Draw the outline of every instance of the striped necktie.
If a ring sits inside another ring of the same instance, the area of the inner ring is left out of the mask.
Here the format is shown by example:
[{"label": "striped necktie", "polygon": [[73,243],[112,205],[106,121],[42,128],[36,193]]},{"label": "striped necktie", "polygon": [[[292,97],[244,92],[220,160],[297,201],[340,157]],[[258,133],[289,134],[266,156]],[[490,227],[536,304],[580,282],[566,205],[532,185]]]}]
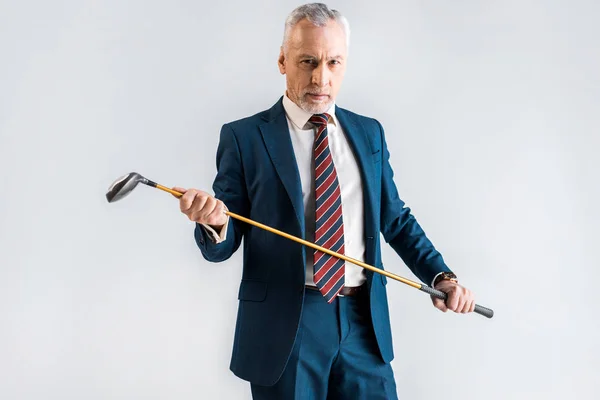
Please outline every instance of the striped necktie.
[{"label": "striped necktie", "polygon": [[[341,194],[336,171],[329,147],[327,131],[327,122],[331,116],[327,114],[314,114],[309,121],[317,127],[314,145],[315,175],[315,216],[316,220],[315,229],[315,241],[317,245],[344,255],[344,231],[342,213]],[[317,250],[314,251],[314,281],[329,304],[335,299],[344,286],[345,261]]]}]

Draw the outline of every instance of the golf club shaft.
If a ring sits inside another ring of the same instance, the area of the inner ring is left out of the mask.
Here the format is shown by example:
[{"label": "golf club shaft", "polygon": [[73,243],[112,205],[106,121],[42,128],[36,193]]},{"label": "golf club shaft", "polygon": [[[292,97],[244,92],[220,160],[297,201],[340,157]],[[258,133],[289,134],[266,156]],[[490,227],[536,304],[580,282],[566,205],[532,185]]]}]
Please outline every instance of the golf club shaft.
[{"label": "golf club shaft", "polygon": [[[317,245],[311,242],[307,241],[244,217],[229,211],[225,211],[225,214],[231,217],[291,240],[306,246],[352,263],[366,269],[380,274],[413,287],[431,295],[432,296],[443,300],[447,300],[447,294],[443,292],[430,287],[378,268],[355,259],[338,253],[326,248]],[[479,305],[475,305],[474,313],[475,312],[488,318],[493,318],[493,310]],[[158,184],[156,184],[156,188],[163,190],[180,198],[183,194],[179,192]]]},{"label": "golf club shaft", "polygon": [[159,184],[155,184],[157,185],[155,187],[159,189],[167,192],[179,197],[183,196],[183,193],[176,191]]}]

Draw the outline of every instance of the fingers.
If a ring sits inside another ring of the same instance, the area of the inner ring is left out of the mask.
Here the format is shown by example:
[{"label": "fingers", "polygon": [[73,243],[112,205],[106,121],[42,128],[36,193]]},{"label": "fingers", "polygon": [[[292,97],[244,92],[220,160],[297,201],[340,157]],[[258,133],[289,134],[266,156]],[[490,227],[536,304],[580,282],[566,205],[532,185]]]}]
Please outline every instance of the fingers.
[{"label": "fingers", "polygon": [[[201,193],[196,189],[191,189],[186,191],[180,199],[180,210],[189,217],[194,212],[198,210],[196,209],[201,209],[203,205],[202,201],[206,201],[206,196],[196,196]],[[191,208],[194,206],[197,208]],[[196,204],[194,205],[194,201]]]},{"label": "fingers", "polygon": [[212,212],[208,215],[206,219],[208,224],[214,226],[222,225],[223,223],[224,218],[225,214],[225,206],[223,202],[219,200],[216,200],[216,204]]},{"label": "fingers", "polygon": [[465,314],[473,311],[475,303],[473,299],[470,299],[466,301],[463,307],[460,312]]},{"label": "fingers", "polygon": [[226,208],[223,202],[205,192],[195,189],[185,189],[176,187],[172,189],[184,193],[180,198],[180,209],[190,220],[201,224],[205,224],[213,226],[219,226],[225,224],[227,217],[225,213]]},{"label": "fingers", "polygon": [[457,292],[456,288],[451,289],[448,293],[447,291],[448,297],[446,303],[447,307],[452,311],[456,311],[458,307],[460,299],[460,297],[458,293]]},{"label": "fingers", "polygon": [[436,287],[437,289],[447,293],[447,299],[445,302],[446,310],[442,309],[438,303],[442,301],[438,299],[434,299],[434,306],[443,311],[451,310],[457,313],[467,314],[466,313],[474,312],[475,304],[474,294],[469,290],[451,281],[441,281]]},{"label": "fingers", "polygon": [[462,313],[463,308],[464,308],[467,301],[468,300],[464,297],[466,296],[459,296],[458,303],[457,301],[457,306],[455,310],[455,312],[460,313]]},{"label": "fingers", "polygon": [[193,205],[192,204],[193,211],[190,215],[190,219],[199,223],[208,224],[208,216],[213,212],[215,207],[216,207],[217,201],[214,197],[208,196],[197,196],[197,197]]},{"label": "fingers", "polygon": [[434,306],[443,312],[447,312],[448,310],[448,309],[444,301],[444,300],[431,296],[432,300]]},{"label": "fingers", "polygon": [[462,291],[463,291],[462,296],[461,296],[463,300],[461,304],[463,304],[457,309],[456,313],[457,312],[465,314],[473,311],[474,309],[475,303],[474,294],[469,290],[463,287],[461,287]]}]

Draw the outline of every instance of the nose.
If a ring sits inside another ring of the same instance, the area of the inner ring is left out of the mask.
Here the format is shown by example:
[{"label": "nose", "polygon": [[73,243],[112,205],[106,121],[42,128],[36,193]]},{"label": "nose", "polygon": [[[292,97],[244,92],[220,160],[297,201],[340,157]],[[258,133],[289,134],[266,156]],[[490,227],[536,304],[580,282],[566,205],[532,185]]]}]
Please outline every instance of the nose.
[{"label": "nose", "polygon": [[321,63],[313,70],[312,77],[312,84],[316,86],[321,88],[327,86],[329,82],[329,70]]}]

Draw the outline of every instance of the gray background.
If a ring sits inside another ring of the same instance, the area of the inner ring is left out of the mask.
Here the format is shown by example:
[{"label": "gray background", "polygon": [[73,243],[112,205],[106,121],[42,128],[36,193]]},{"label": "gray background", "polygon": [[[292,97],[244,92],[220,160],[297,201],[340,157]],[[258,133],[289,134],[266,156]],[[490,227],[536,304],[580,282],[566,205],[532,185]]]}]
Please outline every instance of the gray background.
[{"label": "gray background", "polygon": [[[162,184],[212,190],[219,126],[270,107],[284,91],[284,79],[275,66],[285,17],[299,3],[287,1],[1,1],[0,10],[0,399],[249,399],[249,386],[229,372],[242,252],[223,264],[205,263],[192,238],[193,224],[179,213],[177,201],[167,194],[144,186],[122,202],[108,205],[103,194],[114,179],[133,169]],[[598,298],[599,263],[594,250],[600,219],[599,202],[600,54],[598,50],[600,4],[595,1],[377,1],[329,2],[348,17],[352,30],[349,67],[337,104],[380,120],[385,127],[399,191],[463,284],[475,291],[479,303],[496,309],[495,319],[439,313],[426,295],[394,281],[388,285],[396,353],[394,366],[401,399],[592,399],[600,370]],[[387,269],[414,279],[390,247],[382,248]]]}]

